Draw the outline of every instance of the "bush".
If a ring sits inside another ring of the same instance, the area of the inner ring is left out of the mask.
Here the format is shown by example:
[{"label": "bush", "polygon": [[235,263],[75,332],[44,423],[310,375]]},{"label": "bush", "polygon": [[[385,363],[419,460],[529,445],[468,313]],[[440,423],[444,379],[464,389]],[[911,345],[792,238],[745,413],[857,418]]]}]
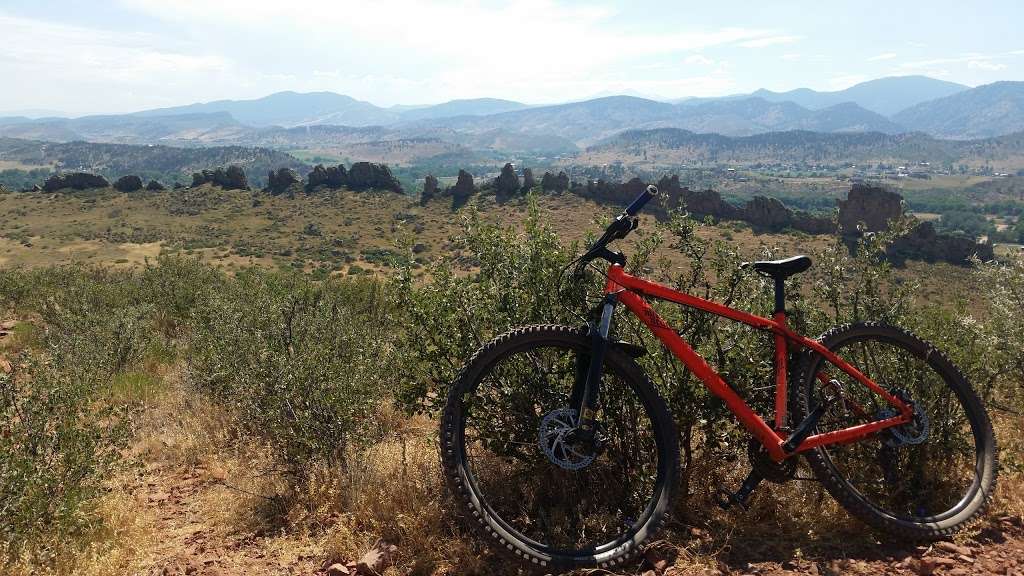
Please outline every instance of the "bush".
[{"label": "bush", "polygon": [[240,429],[267,439],[293,474],[301,474],[316,462],[343,462],[346,445],[371,433],[371,408],[382,400],[393,387],[389,380],[396,371],[397,358],[392,341],[394,333],[388,294],[378,281],[359,279],[331,280],[318,284],[296,274],[247,270],[212,294],[205,305],[195,310],[188,369],[194,383],[237,412]]},{"label": "bush", "polygon": [[[401,347],[410,358],[399,393],[399,402],[408,409],[437,415],[450,385],[471,353],[500,332],[519,325],[535,323],[584,324],[588,296],[599,295],[604,276],[593,273],[581,280],[563,279],[564,268],[582,247],[562,244],[531,202],[530,216],[520,231],[484,224],[472,210],[465,217],[464,234],[454,242],[464,255],[461,263],[479,266],[479,271],[466,275],[458,273],[455,258],[434,265],[427,284],[413,285],[407,271],[401,291],[408,316]],[[630,249],[629,269],[677,289],[765,316],[773,312],[771,281],[740,269],[741,254],[727,242],[706,240],[697,231],[706,224],[675,212],[666,224],[637,232],[638,241]],[[886,238],[879,235],[865,242],[853,258],[839,241],[816,258],[815,271],[791,279],[787,292],[791,323],[799,331],[816,335],[833,324],[871,317],[900,323],[909,308],[905,290],[888,290],[892,269],[880,259]],[[745,450],[747,434],[737,426],[723,404],[632,315],[623,312],[616,317],[613,337],[643,345],[649,353],[638,360],[672,408],[681,435],[685,478],[693,471],[690,467],[695,450],[732,459]],[[709,314],[663,302],[651,302],[658,314],[704,356],[756,411],[767,417],[773,413],[773,352],[771,335]],[[677,260],[650,262],[651,255],[666,242],[678,256]],[[761,253],[745,259],[776,256],[767,248]]]},{"label": "bush", "polygon": [[120,458],[119,449],[125,437],[124,415],[111,405],[97,402],[93,383],[61,370],[35,355],[26,354],[15,364],[16,370],[10,374],[0,372],[0,506],[4,520],[0,524],[0,551],[9,558],[26,556],[45,562],[73,543],[76,537],[94,526],[97,521],[94,509],[96,498],[103,493],[103,480]]}]

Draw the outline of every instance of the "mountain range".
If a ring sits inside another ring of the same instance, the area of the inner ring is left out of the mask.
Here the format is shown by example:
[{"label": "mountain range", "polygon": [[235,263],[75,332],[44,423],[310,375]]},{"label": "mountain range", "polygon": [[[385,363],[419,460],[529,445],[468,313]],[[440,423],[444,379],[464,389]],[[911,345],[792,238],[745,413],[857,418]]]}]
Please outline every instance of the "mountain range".
[{"label": "mountain range", "polygon": [[824,133],[876,133],[892,135],[918,131],[943,139],[971,139],[995,137],[1024,130],[1024,82],[999,82],[974,88],[921,76],[874,79],[841,91],[821,92],[804,88],[786,92],[761,90],[748,94],[668,102],[630,96],[613,96],[560,104],[533,106],[513,101],[489,98],[452,101],[437,105],[380,107],[348,96],[327,92],[303,93],[283,92],[252,100],[225,100],[118,115],[32,119],[24,117],[0,118],[0,136],[63,142],[77,140],[134,144],[213,145],[257,145],[284,148],[312,148],[363,143],[439,141],[469,149],[542,154],[574,153],[625,131],[670,128],[735,137],[794,130]]}]

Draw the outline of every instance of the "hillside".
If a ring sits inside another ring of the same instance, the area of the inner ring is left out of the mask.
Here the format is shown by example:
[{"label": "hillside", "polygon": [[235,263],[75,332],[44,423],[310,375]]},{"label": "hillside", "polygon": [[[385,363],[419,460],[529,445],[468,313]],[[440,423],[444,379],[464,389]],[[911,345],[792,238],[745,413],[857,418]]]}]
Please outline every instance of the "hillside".
[{"label": "hillside", "polygon": [[955,138],[959,139],[991,137],[1024,130],[1024,82],[997,82],[965,91],[940,99],[919,104],[901,112],[894,117],[895,121],[911,129],[925,132],[944,138]]},{"label": "hillside", "polygon": [[811,164],[864,163],[909,163],[926,162],[936,164],[967,163],[991,163],[1004,169],[1016,171],[1024,167],[1024,133],[974,141],[959,141],[941,140],[921,134],[883,134],[878,132],[835,134],[805,131],[776,132],[736,138],[712,134],[699,134],[679,129],[665,128],[653,130],[633,130],[622,133],[588,149],[577,161],[587,164],[601,164],[615,157],[627,163],[641,159],[654,163],[730,163],[744,165],[759,163],[807,163]]},{"label": "hillside", "polygon": [[182,143],[203,144],[245,140],[245,135],[252,133],[253,129],[244,125],[226,112],[213,112],[207,113],[193,112],[154,117],[127,115],[99,116],[89,116],[73,119],[47,119],[9,122],[0,118],[0,137],[18,138],[65,142],[80,140],[96,142],[131,144]]},{"label": "hillside", "polygon": [[357,100],[351,97],[330,92],[300,93],[287,91],[252,100],[224,100],[141,112],[133,115],[143,117],[158,117],[172,115],[200,113],[226,113],[240,122],[252,126],[279,126],[286,127],[322,124],[361,126],[387,124],[397,120],[398,115],[367,102]]},{"label": "hillside", "polygon": [[476,116],[494,114],[518,110],[527,108],[527,104],[496,98],[480,98],[478,99],[465,99],[455,100],[431,106],[417,107],[401,112],[401,121],[407,121],[462,116]]},{"label": "hillside", "polygon": [[1024,82],[999,82],[971,89],[956,84],[918,76],[875,79],[835,93],[802,89],[779,93],[761,90],[751,94],[670,103],[632,96],[611,96],[561,104],[530,106],[514,101],[491,98],[456,100],[430,106],[397,106],[386,108],[330,92],[305,93],[283,92],[252,100],[226,100],[119,115],[32,119],[24,117],[0,118],[0,136],[60,142],[84,141],[131,144],[266,146],[341,158],[360,159],[361,149],[385,150],[399,143],[402,153],[383,157],[378,151],[364,159],[381,159],[392,163],[435,162],[438,157],[461,158],[466,162],[502,155],[563,156],[599,143],[623,131],[669,128],[734,137],[799,130],[825,134],[875,132],[892,135],[917,132],[944,139],[988,138],[1024,131]]},{"label": "hillside", "polygon": [[157,179],[169,184],[177,181],[190,183],[192,172],[232,164],[240,165],[246,172],[252,185],[262,186],[270,169],[289,167],[303,172],[309,169],[309,165],[285,153],[267,148],[232,146],[197,148],[178,148],[166,146],[142,146],[77,142],[55,143],[5,138],[0,138],[0,160],[35,166],[48,166],[54,169],[95,172],[112,179],[127,174],[137,174],[144,179]]},{"label": "hillside", "polygon": [[792,102],[810,109],[820,109],[848,102],[852,102],[863,108],[884,116],[891,116],[904,109],[921,103],[955,94],[970,89],[964,85],[922,76],[902,76],[875,79],[857,84],[844,90],[825,92],[804,88],[783,92],[777,92],[761,89],[749,95],[774,102]]},{"label": "hillside", "polygon": [[671,127],[727,135],[747,135],[779,130],[805,129],[829,132],[867,130],[898,132],[900,128],[881,116],[850,104],[819,111],[812,111],[790,102],[773,103],[759,98],[714,101],[697,104],[671,104],[627,96],[614,96],[574,103],[536,107],[518,111],[478,117],[462,117],[412,124],[417,129],[450,129],[458,132],[476,134],[493,131],[534,135],[552,135],[568,140],[579,146],[586,146],[619,132],[630,129]]}]

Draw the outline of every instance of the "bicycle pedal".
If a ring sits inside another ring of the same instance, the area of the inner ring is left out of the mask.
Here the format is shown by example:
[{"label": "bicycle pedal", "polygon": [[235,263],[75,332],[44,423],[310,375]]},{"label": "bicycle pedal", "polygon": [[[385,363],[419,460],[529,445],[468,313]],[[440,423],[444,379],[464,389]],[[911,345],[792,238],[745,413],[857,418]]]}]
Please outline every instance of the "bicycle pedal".
[{"label": "bicycle pedal", "polygon": [[720,485],[716,491],[715,496],[716,503],[725,511],[734,506],[744,511],[748,510],[748,504],[754,491],[764,478],[757,469],[753,469],[744,480],[740,488],[734,493]]},{"label": "bicycle pedal", "polygon": [[724,511],[728,511],[734,506],[743,511],[747,511],[747,504],[735,493],[730,491],[723,485],[719,485],[716,490],[713,498],[718,506]]}]

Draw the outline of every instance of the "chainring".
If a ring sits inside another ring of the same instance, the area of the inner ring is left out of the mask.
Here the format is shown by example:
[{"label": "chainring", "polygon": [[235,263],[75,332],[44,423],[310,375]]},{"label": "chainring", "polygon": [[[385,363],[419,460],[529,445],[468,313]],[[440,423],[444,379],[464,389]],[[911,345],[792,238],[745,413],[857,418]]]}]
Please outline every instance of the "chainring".
[{"label": "chainring", "polygon": [[798,462],[796,457],[791,457],[779,462],[772,460],[764,446],[752,438],[748,443],[747,452],[750,465],[765,479],[773,483],[780,484],[787,482],[795,477]]},{"label": "chainring", "polygon": [[552,463],[566,470],[577,471],[589,466],[597,456],[596,450],[587,450],[577,442],[573,442],[571,435],[578,430],[579,421],[576,410],[568,407],[554,410],[546,414],[541,421],[539,432],[539,446],[542,451]]}]

